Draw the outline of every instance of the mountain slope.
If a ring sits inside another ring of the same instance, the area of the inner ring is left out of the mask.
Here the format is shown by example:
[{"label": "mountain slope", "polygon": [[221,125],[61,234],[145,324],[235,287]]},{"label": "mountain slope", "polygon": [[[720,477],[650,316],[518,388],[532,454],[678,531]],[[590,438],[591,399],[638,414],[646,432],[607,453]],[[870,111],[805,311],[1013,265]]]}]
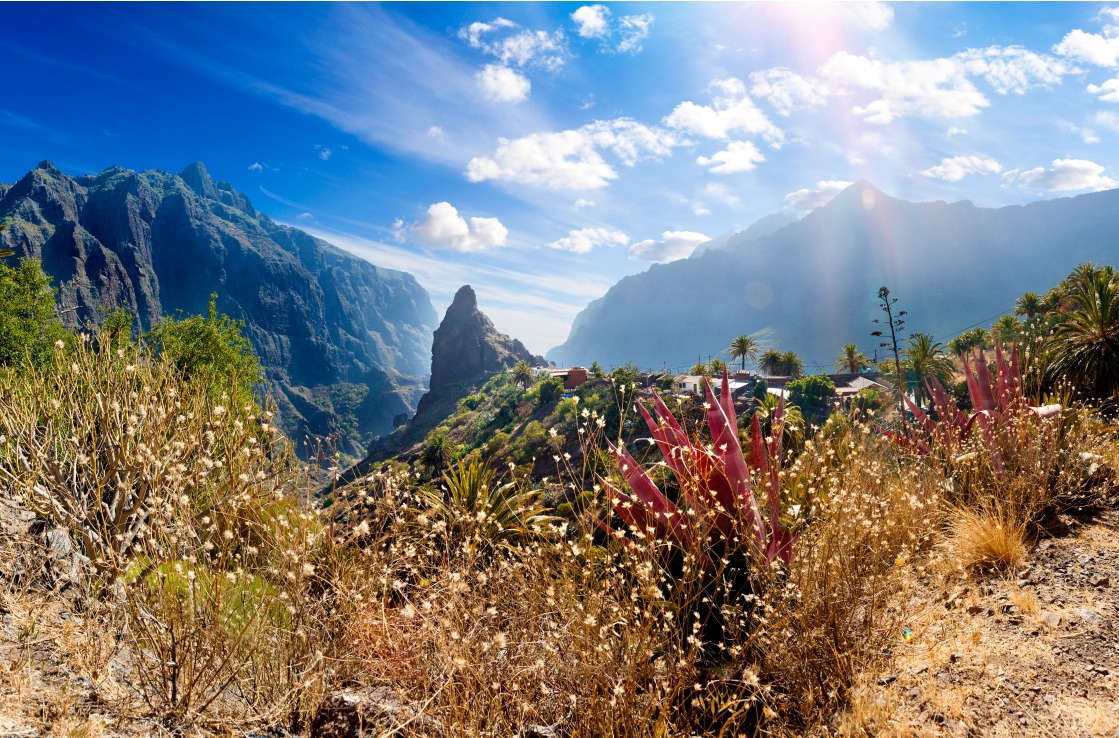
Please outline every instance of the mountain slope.
[{"label": "mountain slope", "polygon": [[998,209],[981,209],[968,202],[909,203],[889,197],[866,182],[858,182],[809,216],[753,241],[735,239],[696,258],[651,267],[648,271],[624,278],[577,316],[567,341],[547,354],[559,364],[599,362],[609,366],[631,361],[647,367],[682,367],[726,349],[734,335],[756,334],[777,349],[798,351],[811,373],[831,366],[836,351],[846,342],[857,342],[870,353],[879,341],[868,336],[879,311],[875,294],[885,284],[909,313],[907,329],[946,337],[1012,309],[1016,297],[1027,291],[1045,291],[1083,260],[1114,262],[1119,230],[1119,190]]},{"label": "mountain slope", "polygon": [[141,331],[179,310],[187,314],[205,313],[211,292],[218,295],[217,309],[245,322],[245,331],[262,360],[286,430],[294,435],[342,433],[341,450],[360,454],[371,437],[390,431],[394,416],[412,411],[422,391],[435,315],[426,291],[408,274],[376,266],[294,228],[276,224],[227,183],[215,182],[200,162],[191,165],[178,175],[157,171],[138,173],[116,166],[94,175],[72,178],[45,161],[19,181],[0,189],[0,218],[12,219],[0,242],[20,254],[40,258],[58,290],[62,318],[72,326],[98,322],[111,310],[122,307],[135,314]]}]

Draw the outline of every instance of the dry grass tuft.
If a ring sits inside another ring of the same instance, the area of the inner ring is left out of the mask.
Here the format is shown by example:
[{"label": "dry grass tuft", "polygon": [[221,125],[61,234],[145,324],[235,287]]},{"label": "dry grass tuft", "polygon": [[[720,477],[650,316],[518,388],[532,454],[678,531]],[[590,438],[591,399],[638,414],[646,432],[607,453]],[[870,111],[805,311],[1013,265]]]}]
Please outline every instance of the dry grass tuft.
[{"label": "dry grass tuft", "polygon": [[1027,553],[1027,524],[998,506],[991,509],[974,510],[965,508],[954,508],[951,517],[950,531],[947,543],[952,556],[961,568],[970,569],[1008,571],[1021,564]]}]

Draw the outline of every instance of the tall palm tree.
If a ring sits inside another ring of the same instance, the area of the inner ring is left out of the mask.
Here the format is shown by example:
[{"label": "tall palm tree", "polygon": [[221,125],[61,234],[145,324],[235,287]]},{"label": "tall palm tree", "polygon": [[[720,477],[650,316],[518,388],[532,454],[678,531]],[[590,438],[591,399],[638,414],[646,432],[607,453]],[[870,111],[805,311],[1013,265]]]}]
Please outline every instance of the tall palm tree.
[{"label": "tall palm tree", "polygon": [[525,387],[534,378],[535,374],[533,367],[529,364],[527,360],[522,359],[516,363],[512,370],[514,381]]},{"label": "tall palm tree", "polygon": [[1035,317],[1043,312],[1042,298],[1037,293],[1031,292],[1027,292],[1016,300],[1015,314],[1024,316],[1027,321],[1031,320]]},{"label": "tall palm tree", "polygon": [[924,405],[930,398],[925,383],[928,378],[934,377],[942,384],[948,384],[954,372],[954,366],[944,352],[944,346],[939,342],[935,341],[931,335],[923,333],[917,333],[907,340],[907,346],[902,352],[906,359],[903,370],[918,405]]},{"label": "tall palm tree", "polygon": [[781,353],[781,364],[784,375],[795,378],[799,377],[803,375],[804,361],[794,352],[789,351]]},{"label": "tall palm tree", "polygon": [[776,376],[782,371],[782,353],[774,349],[770,349],[763,353],[759,365],[760,369],[766,374],[770,376]]},{"label": "tall palm tree", "polygon": [[834,366],[838,369],[846,371],[853,374],[857,373],[869,367],[871,362],[859,349],[856,343],[846,343],[837,355]]},{"label": "tall palm tree", "polygon": [[742,363],[741,368],[744,372],[747,359],[752,362],[757,360],[759,347],[756,340],[750,336],[742,335],[733,339],[729,348],[729,352],[732,359],[740,358]]},{"label": "tall palm tree", "polygon": [[1009,315],[1003,315],[990,328],[990,335],[995,342],[1004,346],[1018,343],[1021,337],[1023,325],[1015,316]]},{"label": "tall palm tree", "polygon": [[726,367],[726,363],[718,358],[714,358],[709,362],[708,367],[709,373],[713,376],[717,376],[721,375]]},{"label": "tall palm tree", "polygon": [[1119,286],[1113,274],[1101,269],[1087,277],[1090,281],[1082,285],[1072,299],[1072,309],[1057,326],[1054,338],[1055,370],[1072,381],[1081,395],[1101,399],[1114,399],[1119,391]]}]

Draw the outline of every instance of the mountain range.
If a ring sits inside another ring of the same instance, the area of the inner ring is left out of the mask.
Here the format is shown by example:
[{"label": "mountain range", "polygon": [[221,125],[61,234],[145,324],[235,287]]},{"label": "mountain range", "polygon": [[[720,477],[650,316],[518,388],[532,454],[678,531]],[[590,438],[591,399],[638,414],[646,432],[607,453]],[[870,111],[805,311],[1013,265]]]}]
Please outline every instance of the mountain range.
[{"label": "mountain range", "polygon": [[336,435],[341,451],[362,455],[368,442],[411,414],[425,389],[432,336],[437,319],[428,294],[410,274],[377,266],[295,228],[277,224],[227,183],[214,181],[200,161],[175,174],[155,170],[139,173],[116,166],[95,175],[71,177],[44,161],[17,182],[0,185],[0,221],[7,219],[10,227],[0,234],[0,245],[39,260],[58,290],[59,313],[70,326],[96,325],[112,310],[122,308],[135,315],[134,330],[146,331],[165,316],[205,314],[211,293],[216,293],[218,310],[244,322],[244,331],[260,358],[283,429],[293,437]]},{"label": "mountain range", "polygon": [[841,345],[854,341],[870,356],[881,339],[871,338],[872,320],[882,317],[876,292],[885,285],[899,301],[897,309],[908,310],[906,332],[927,332],[943,341],[979,323],[985,326],[1014,307],[1016,298],[1027,291],[1044,293],[1083,261],[1114,263],[1119,253],[1119,189],[1001,208],[980,208],[968,201],[913,203],[891,197],[862,180],[840,193],[828,204],[793,222],[763,219],[776,230],[753,228],[726,239],[690,258],[652,267],[643,273],[625,277],[577,315],[567,340],[546,355],[559,365],[586,364],[596,360],[607,367],[631,362],[643,367],[681,370],[711,355],[723,354],[735,336],[754,335],[764,347],[799,353],[811,374],[830,368]]}]

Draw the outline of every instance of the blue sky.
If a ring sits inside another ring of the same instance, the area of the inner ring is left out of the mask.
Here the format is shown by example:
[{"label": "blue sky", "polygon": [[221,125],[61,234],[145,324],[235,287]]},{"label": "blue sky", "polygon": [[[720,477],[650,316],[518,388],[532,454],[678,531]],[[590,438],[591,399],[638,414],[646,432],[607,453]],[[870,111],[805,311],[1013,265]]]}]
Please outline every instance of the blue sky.
[{"label": "blue sky", "polygon": [[44,158],[75,176],[113,166],[178,171],[195,159],[249,195],[259,209],[385,266],[408,270],[428,289],[440,314],[459,285],[470,282],[497,326],[540,353],[564,340],[575,313],[621,277],[687,254],[697,243],[785,209],[802,215],[851,182],[865,178],[890,194],[910,200],[971,200],[982,207],[1006,205],[1119,187],[1119,6],[1089,3],[850,3],[814,4],[662,3],[152,4],[0,4],[0,61],[6,73],[0,101],[0,181],[13,182]]}]

